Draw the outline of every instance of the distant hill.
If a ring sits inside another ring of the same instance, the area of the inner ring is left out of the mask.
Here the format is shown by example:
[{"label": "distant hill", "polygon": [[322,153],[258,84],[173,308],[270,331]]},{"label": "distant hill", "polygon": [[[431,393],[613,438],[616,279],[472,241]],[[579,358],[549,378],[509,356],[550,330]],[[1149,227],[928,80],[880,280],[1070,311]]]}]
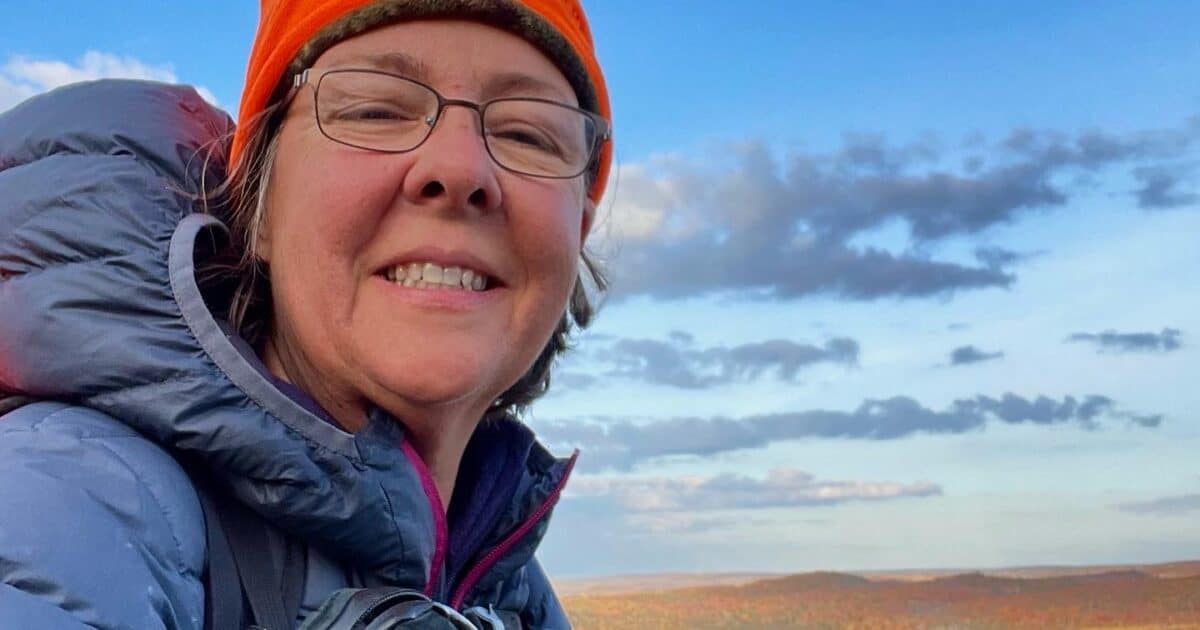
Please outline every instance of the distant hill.
[{"label": "distant hill", "polygon": [[559,595],[594,594],[614,594],[672,590],[693,587],[718,586],[739,586],[762,580],[791,580],[822,579],[803,576],[850,576],[875,581],[925,581],[946,577],[975,574],[992,577],[1009,578],[1044,578],[1092,575],[1126,571],[1136,571],[1155,577],[1163,578],[1200,576],[1200,560],[1143,565],[1049,566],[1011,567],[988,569],[954,568],[889,570],[885,571],[817,572],[789,575],[780,573],[742,572],[630,574],[587,578],[564,578],[553,580]]},{"label": "distant hill", "polygon": [[952,568],[934,569],[915,569],[857,572],[851,573],[874,579],[911,580],[926,580],[938,577],[968,573],[979,573],[991,576],[1021,578],[1060,577],[1078,575],[1088,575],[1126,570],[1139,571],[1155,577],[1187,577],[1200,575],[1200,560],[1141,565],[1098,565],[1082,566],[1056,565],[1021,567],[1010,567],[991,569]]},{"label": "distant hill", "polygon": [[1195,561],[1190,561],[1167,563],[1146,566],[1139,569],[1161,578],[1182,577],[1190,577],[1200,575],[1200,560]]},{"label": "distant hill", "polygon": [[633,576],[627,584],[639,587],[622,593],[616,583],[603,584],[604,591],[576,592],[562,590],[564,604],[579,630],[614,628],[811,628],[869,627],[882,629],[959,628],[1159,628],[1200,630],[1200,561],[1113,568],[1041,567],[945,574],[938,571],[889,572],[888,576],[822,572],[752,579],[755,574],[673,574],[669,576]]},{"label": "distant hill", "polygon": [[563,578],[554,580],[554,586],[559,595],[571,595],[584,594],[595,595],[661,591],[692,587],[717,586],[735,586],[749,583],[764,579],[784,576],[784,574],[766,573],[681,573],[634,574],[587,578]]},{"label": "distant hill", "polygon": [[872,586],[874,582],[866,578],[850,574],[831,572],[815,572],[761,580],[737,587],[743,591],[750,591],[756,593],[794,593],[812,591],[832,591],[858,589]]}]

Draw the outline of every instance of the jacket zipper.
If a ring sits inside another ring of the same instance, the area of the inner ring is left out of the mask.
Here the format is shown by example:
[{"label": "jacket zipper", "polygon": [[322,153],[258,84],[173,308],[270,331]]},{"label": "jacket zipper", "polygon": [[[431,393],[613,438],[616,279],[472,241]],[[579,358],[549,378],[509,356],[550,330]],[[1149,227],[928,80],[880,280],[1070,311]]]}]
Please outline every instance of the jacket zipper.
[{"label": "jacket zipper", "polygon": [[418,473],[424,491],[432,512],[435,526],[435,551],[431,565],[427,584],[423,592],[427,597],[434,598],[437,587],[448,544],[448,528],[444,504],[430,470],[423,460],[406,438],[401,445],[402,450]]},{"label": "jacket zipper", "polygon": [[551,493],[538,509],[515,530],[500,543],[486,554],[470,571],[456,589],[450,601],[450,606],[455,609],[459,609],[470,591],[489,569],[507,553],[531,530],[544,518],[546,514],[557,502],[566,483],[570,476],[579,454],[577,449],[569,459],[563,475]]}]

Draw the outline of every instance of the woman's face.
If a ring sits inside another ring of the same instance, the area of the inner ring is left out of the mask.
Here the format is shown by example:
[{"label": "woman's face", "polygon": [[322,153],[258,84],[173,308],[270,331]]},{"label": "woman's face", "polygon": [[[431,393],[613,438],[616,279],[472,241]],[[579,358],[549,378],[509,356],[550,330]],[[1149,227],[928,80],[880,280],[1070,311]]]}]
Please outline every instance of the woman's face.
[{"label": "woman's face", "polygon": [[[502,170],[487,154],[476,113],[464,107],[447,107],[427,140],[416,150],[401,154],[371,152],[332,142],[319,131],[313,112],[314,90],[306,87],[295,97],[279,133],[277,157],[268,187],[267,214],[259,243],[261,256],[268,264],[275,306],[271,343],[287,378],[308,390],[344,424],[354,427],[354,416],[373,402],[402,418],[436,408],[479,413],[529,368],[559,321],[575,280],[580,250],[593,214],[581,176],[570,180],[535,178]],[[447,98],[480,101],[509,96],[535,96],[576,105],[574,91],[552,62],[522,38],[472,21],[407,21],[348,39],[327,50],[314,64],[313,83],[320,72],[335,68],[373,68],[396,71],[435,88]],[[487,288],[481,291],[437,285],[408,287],[389,279],[390,269],[419,267],[428,278],[430,266],[487,275]]]}]

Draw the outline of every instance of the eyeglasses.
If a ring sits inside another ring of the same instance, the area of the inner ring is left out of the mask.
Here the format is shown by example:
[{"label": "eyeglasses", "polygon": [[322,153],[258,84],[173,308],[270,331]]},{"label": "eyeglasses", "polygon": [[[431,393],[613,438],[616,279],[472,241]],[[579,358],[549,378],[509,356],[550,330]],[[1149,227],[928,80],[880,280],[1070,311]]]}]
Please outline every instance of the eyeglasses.
[{"label": "eyeglasses", "polygon": [[[480,103],[444,97],[431,87],[411,79],[382,71],[359,69],[335,69],[321,73],[314,87],[315,116],[320,130],[330,140],[349,146],[385,153],[401,153],[415,150],[428,138],[447,106],[461,106],[473,110],[479,115],[485,147],[496,164],[507,170],[536,177],[566,179],[578,176],[588,169],[602,145],[610,136],[610,124],[596,114],[547,99],[533,98],[499,98]],[[297,89],[312,79],[312,68],[295,75],[293,87]]]}]

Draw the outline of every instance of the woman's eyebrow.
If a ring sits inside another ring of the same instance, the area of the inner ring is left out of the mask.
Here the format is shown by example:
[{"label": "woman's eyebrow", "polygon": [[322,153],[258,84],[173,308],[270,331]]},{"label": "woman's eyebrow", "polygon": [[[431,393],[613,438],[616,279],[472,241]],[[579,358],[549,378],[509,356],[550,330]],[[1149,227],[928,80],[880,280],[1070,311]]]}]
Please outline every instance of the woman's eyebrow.
[{"label": "woman's eyebrow", "polygon": [[[548,81],[520,72],[503,72],[490,76],[485,81],[483,93],[490,98],[517,95],[529,95],[546,97],[561,101],[567,104],[573,104],[572,93],[563,91],[560,87]],[[430,68],[423,60],[401,52],[363,54],[334,63],[339,66],[355,65],[389,72],[428,83],[431,76]]]},{"label": "woman's eyebrow", "polygon": [[516,95],[530,95],[550,97],[560,100],[567,104],[572,104],[569,93],[563,91],[559,86],[539,78],[530,75],[517,72],[507,72],[488,77],[484,86],[484,92],[489,97]]},{"label": "woman's eyebrow", "polygon": [[363,64],[367,67],[385,71],[426,82],[430,74],[428,66],[421,59],[399,52],[370,54],[347,60],[348,63]]}]

